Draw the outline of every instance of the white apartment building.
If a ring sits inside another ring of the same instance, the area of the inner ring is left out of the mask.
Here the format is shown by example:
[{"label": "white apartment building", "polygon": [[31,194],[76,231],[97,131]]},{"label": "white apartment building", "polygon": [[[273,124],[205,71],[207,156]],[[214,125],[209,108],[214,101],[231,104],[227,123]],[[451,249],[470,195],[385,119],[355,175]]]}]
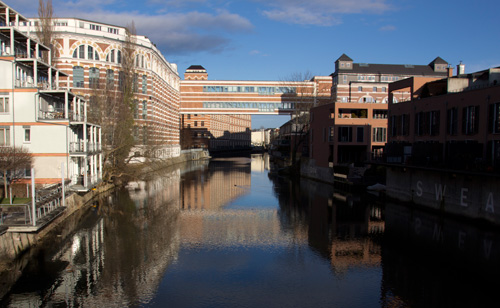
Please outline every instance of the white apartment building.
[{"label": "white apartment building", "polygon": [[63,83],[67,85],[68,75],[53,66],[50,56],[44,61],[41,53],[50,49],[23,32],[20,26],[28,24],[29,20],[1,1],[0,2],[0,146],[22,147],[28,149],[34,157],[34,165],[36,184],[47,184],[60,183],[63,173],[73,189],[83,191],[88,190],[100,182],[102,177],[101,127],[87,122],[87,107],[85,99],[68,87],[62,88]]},{"label": "white apartment building", "polygon": [[[133,76],[134,90],[134,136],[139,148],[144,145],[153,145],[153,156],[157,158],[165,158],[176,157],[180,155],[180,119],[179,115],[180,101],[180,80],[176,64],[168,62],[155,45],[146,36],[134,35],[127,41],[126,28],[77,18],[56,18],[54,22],[54,65],[63,72],[70,76],[69,81],[74,93],[84,96],[86,100],[90,102],[96,88],[112,89],[113,93],[120,93],[122,83],[122,64],[127,50],[133,50],[134,68]],[[38,20],[33,18],[22,29],[26,32],[33,31]],[[92,108],[91,102],[88,110]]]}]

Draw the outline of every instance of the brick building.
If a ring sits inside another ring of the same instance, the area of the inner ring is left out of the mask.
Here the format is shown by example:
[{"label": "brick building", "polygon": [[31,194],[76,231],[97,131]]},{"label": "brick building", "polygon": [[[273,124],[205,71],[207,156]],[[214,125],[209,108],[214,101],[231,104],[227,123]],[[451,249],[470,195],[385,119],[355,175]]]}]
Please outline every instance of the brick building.
[{"label": "brick building", "polygon": [[[138,35],[131,35],[127,43],[126,28],[82,19],[70,18],[56,18],[54,22],[54,62],[56,67],[70,76],[67,86],[72,86],[74,93],[84,96],[90,101],[96,89],[106,89],[110,95],[115,95],[121,91],[124,79],[122,69],[126,48],[130,48],[133,52],[133,96],[134,136],[138,145],[154,144],[156,157],[171,157],[180,155],[179,134],[180,77],[177,72],[176,64],[168,62],[154,44],[146,36]],[[26,25],[22,28],[27,32],[34,29],[37,19],[32,19],[30,25]],[[92,110],[91,103],[88,110]]]},{"label": "brick building", "polygon": [[395,82],[389,86],[389,98],[401,91],[410,92],[408,100],[389,103],[388,143],[385,154],[386,158],[385,163],[387,174],[386,193],[390,197],[432,208],[438,211],[500,224],[500,193],[498,189],[500,181],[500,67],[467,74],[460,74],[449,78],[432,80],[428,78],[415,77]]},{"label": "brick building", "polygon": [[203,66],[193,65],[186,70],[184,79],[181,83],[181,125],[185,139],[192,139],[184,146],[207,147],[211,150],[250,147],[251,141],[251,114],[292,114],[303,105],[322,104],[330,100],[331,78],[326,76],[316,76],[310,80],[290,81],[231,81],[209,80],[207,71]]},{"label": "brick building", "polygon": [[[449,73],[448,63],[439,57],[427,65],[407,65],[356,63],[344,53],[335,63],[335,71],[332,75],[332,86],[331,91],[332,103],[316,107],[311,110],[310,155],[315,166],[321,168],[328,168],[338,164],[362,163],[372,158],[381,156],[387,139],[388,96],[388,87],[391,82],[408,78],[413,76],[445,78]],[[410,91],[401,91],[396,95],[391,96],[394,102],[408,99]]]}]

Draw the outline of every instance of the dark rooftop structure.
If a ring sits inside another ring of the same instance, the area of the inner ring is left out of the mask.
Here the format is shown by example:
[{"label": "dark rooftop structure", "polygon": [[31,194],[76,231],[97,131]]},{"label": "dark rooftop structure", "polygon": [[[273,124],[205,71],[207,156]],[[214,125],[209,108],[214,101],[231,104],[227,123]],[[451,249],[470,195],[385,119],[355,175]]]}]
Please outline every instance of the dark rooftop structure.
[{"label": "dark rooftop structure", "polygon": [[436,58],[427,65],[401,64],[383,64],[361,63],[354,63],[352,59],[344,53],[343,55],[337,59],[335,63],[335,72],[331,75],[335,75],[340,73],[345,74],[372,74],[381,75],[386,74],[391,75],[414,76],[438,76],[447,77],[448,62],[439,57]]}]

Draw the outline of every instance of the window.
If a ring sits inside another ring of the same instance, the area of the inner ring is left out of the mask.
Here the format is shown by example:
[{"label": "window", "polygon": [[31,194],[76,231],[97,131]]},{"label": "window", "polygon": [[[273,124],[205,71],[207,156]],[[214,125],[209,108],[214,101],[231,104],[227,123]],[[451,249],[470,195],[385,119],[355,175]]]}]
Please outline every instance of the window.
[{"label": "window", "polygon": [[197,121],[194,121],[194,126],[197,127]]},{"label": "window", "polygon": [[359,99],[360,104],[361,103],[373,103],[375,102],[374,98],[369,96],[366,96]]},{"label": "window", "polygon": [[113,49],[107,54],[106,58],[106,62],[118,63],[119,65],[121,62],[121,51],[119,50]]},{"label": "window", "polygon": [[415,114],[415,134],[418,136],[428,135],[429,121],[429,113],[427,112],[419,112]]},{"label": "window", "polygon": [[88,51],[87,49],[88,57],[88,59],[91,59],[92,61],[94,53],[94,48],[91,46],[87,46],[88,48],[87,47]]},{"label": "window", "polygon": [[122,71],[120,71],[119,74],[119,90],[122,91],[124,90],[125,84],[125,73]]},{"label": "window", "polygon": [[106,72],[106,86],[111,89],[112,88],[114,87],[114,70],[110,69],[109,68]]},{"label": "window", "polygon": [[118,34],[118,29],[114,28],[108,27],[108,33],[117,34]]},{"label": "window", "polygon": [[10,128],[8,127],[0,127],[0,146],[9,146],[10,144]]},{"label": "window", "polygon": [[9,111],[9,97],[7,97],[3,96],[5,97],[0,97],[0,113],[8,113]]},{"label": "window", "polygon": [[201,127],[204,127],[204,121],[201,121]]},{"label": "window", "polygon": [[338,141],[341,142],[352,142],[352,127],[348,126],[341,126],[339,127],[338,128]]},{"label": "window", "polygon": [[334,134],[335,128],[333,127],[329,127],[329,137],[328,141],[333,142],[334,140]]},{"label": "window", "polygon": [[98,68],[93,67],[89,69],[89,87],[93,89],[99,87],[99,77],[100,73]]},{"label": "window", "polygon": [[372,141],[375,142],[386,142],[386,130],[388,130],[384,127],[376,127],[374,128],[373,129],[373,137]]},{"label": "window", "polygon": [[187,119],[191,119],[191,114],[188,114],[187,117]]},{"label": "window", "polygon": [[386,93],[387,92],[387,88],[386,87],[382,87],[382,92]]},{"label": "window", "polygon": [[435,136],[439,135],[440,117],[440,111],[430,111],[429,117],[430,123],[429,131],[431,136]]},{"label": "window", "polygon": [[138,119],[139,115],[138,117],[138,100],[134,99],[133,102],[133,109],[134,119]]},{"label": "window", "polygon": [[24,129],[24,142],[29,142],[31,141],[30,126],[25,126]]},{"label": "window", "polygon": [[92,30],[101,31],[102,27],[100,25],[90,24],[89,25],[90,29]]},{"label": "window", "polygon": [[377,87],[373,87],[373,92],[377,92]]},{"label": "window", "polygon": [[364,142],[364,127],[357,127],[356,137],[356,141],[359,142]]},{"label": "window", "polygon": [[500,103],[494,103],[496,104],[492,104],[488,107],[490,108],[489,113],[489,121],[488,125],[490,134],[491,133],[500,133]]},{"label": "window", "polygon": [[78,49],[78,54],[79,52],[78,58],[83,59],[85,58],[85,45],[80,45]]},{"label": "window", "polygon": [[142,118],[145,119],[147,118],[147,102],[148,101],[144,100],[142,106],[143,107],[142,112]]},{"label": "window", "polygon": [[463,108],[462,121],[462,133],[468,135],[478,133],[479,123],[479,106],[469,106]]},{"label": "window", "polygon": [[75,66],[74,68],[73,66],[73,87],[78,88],[83,88],[84,86],[84,71],[83,67],[79,66]]},{"label": "window", "polygon": [[363,88],[362,86],[358,86],[358,92],[362,92]]},{"label": "window", "polygon": [[148,76],[144,75],[142,77],[142,94],[147,94],[147,77]]},{"label": "window", "polygon": [[136,72],[133,76],[133,92],[138,92],[138,75]]}]

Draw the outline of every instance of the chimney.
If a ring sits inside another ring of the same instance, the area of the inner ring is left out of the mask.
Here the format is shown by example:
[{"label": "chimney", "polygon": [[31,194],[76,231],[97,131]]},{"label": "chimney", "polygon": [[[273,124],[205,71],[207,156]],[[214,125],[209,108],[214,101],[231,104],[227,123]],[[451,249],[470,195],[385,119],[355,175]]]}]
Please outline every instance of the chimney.
[{"label": "chimney", "polygon": [[461,60],[460,62],[457,66],[457,76],[459,76],[465,74],[465,65],[461,63],[463,62]]},{"label": "chimney", "polygon": [[448,78],[451,78],[453,75],[453,67],[450,65],[448,65],[447,70],[447,74]]}]

